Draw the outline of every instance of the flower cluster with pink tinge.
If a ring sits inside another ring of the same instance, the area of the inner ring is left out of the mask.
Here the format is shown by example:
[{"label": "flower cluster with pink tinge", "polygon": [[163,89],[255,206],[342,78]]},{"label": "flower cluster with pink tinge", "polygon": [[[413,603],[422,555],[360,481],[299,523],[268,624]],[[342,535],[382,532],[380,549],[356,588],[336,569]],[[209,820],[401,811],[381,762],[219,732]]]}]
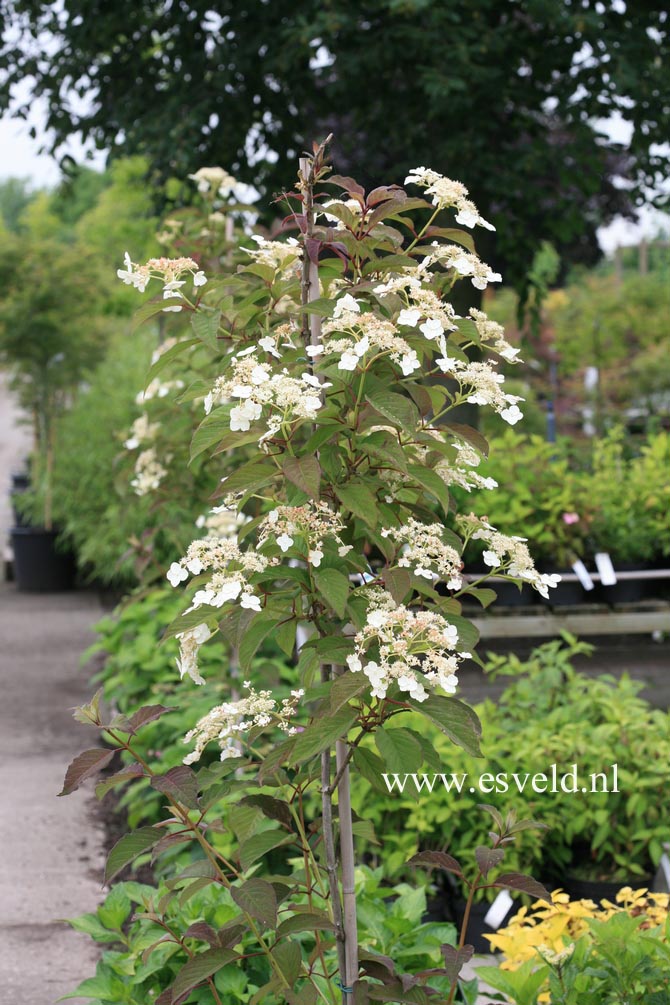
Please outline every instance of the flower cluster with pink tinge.
[{"label": "flower cluster with pink tinge", "polygon": [[499,570],[511,577],[520,579],[526,582],[544,598],[549,600],[549,589],[556,587],[561,580],[561,576],[554,574],[542,574],[536,569],[524,538],[503,534],[490,524],[486,518],[481,518],[471,513],[458,518],[459,527],[472,540],[482,540],[488,547],[483,553],[483,560],[486,566],[495,571]]},{"label": "flower cluster with pink tinge", "polygon": [[370,682],[373,697],[384,699],[393,685],[416,701],[423,702],[429,697],[429,691],[438,689],[448,694],[454,694],[458,683],[457,672],[461,660],[470,657],[470,653],[458,651],[458,629],[439,613],[431,611],[414,611],[403,605],[396,605],[390,594],[383,590],[373,589],[369,591],[370,602],[364,626],[355,636],[355,652],[347,657],[347,665],[352,672],[363,672]]},{"label": "flower cluster with pink tinge", "polygon": [[454,547],[444,543],[444,528],[440,523],[424,524],[410,517],[403,526],[395,528],[386,528],[381,530],[381,536],[391,541],[402,550],[397,561],[398,567],[411,569],[414,575],[425,578],[431,581],[445,580],[449,590],[459,590],[462,585],[461,571],[462,567],[461,557]]},{"label": "flower cluster with pink tinge", "polygon": [[183,763],[189,765],[198,761],[208,743],[217,742],[220,749],[220,760],[241,756],[239,738],[242,733],[272,725],[289,735],[293,735],[298,731],[291,723],[296,713],[298,704],[305,692],[301,689],[292,691],[290,698],[284,698],[279,706],[269,690],[256,691],[247,680],[243,685],[248,692],[247,696],[236,701],[226,702],[210,710],[183,739],[186,744],[195,740],[195,749],[183,759]]},{"label": "flower cluster with pink tinge", "polygon": [[345,545],[340,536],[340,532],[346,527],[339,513],[332,511],[325,502],[308,502],[300,506],[279,506],[270,511],[259,526],[258,547],[262,547],[268,542],[275,542],[283,554],[297,546],[303,544],[302,555],[311,566],[319,567],[324,556],[324,542],[328,537],[334,541],[338,549],[338,557],[343,557],[351,550],[351,546]]},{"label": "flower cluster with pink tinge", "polygon": [[[127,285],[131,285],[140,292],[144,292],[152,279],[157,279],[163,283],[163,300],[184,300],[181,289],[190,278],[196,288],[202,286],[208,282],[205,274],[193,259],[184,257],[178,258],[151,258],[143,266],[132,262],[128,253],[124,254],[125,269],[117,269],[117,276]],[[163,312],[178,312],[182,310],[182,304],[172,304],[163,308]]]}]

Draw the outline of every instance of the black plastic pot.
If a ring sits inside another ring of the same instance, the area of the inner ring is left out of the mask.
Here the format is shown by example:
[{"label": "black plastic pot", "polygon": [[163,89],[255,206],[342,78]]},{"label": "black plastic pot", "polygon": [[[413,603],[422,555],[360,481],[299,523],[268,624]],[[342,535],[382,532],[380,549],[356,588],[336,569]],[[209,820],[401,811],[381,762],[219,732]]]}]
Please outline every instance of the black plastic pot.
[{"label": "black plastic pot", "polygon": [[11,542],[14,558],[14,577],[18,590],[24,592],[59,592],[73,589],[75,584],[76,564],[74,553],[55,546],[60,531],[36,527],[28,527],[16,526],[11,531]]},{"label": "black plastic pot", "polygon": [[649,888],[653,877],[641,877],[633,878],[627,881],[596,880],[582,879],[567,875],[561,885],[564,891],[569,894],[571,900],[589,899],[598,904],[604,899],[614,902],[619,891],[624,887],[629,886],[634,889]]},{"label": "black plastic pot", "polygon": [[[578,605],[586,601],[594,599],[595,590],[585,591],[578,579],[574,581],[562,579],[555,587],[549,589],[549,599],[541,598],[542,603],[551,607],[570,606]],[[543,568],[542,572],[551,574],[566,575],[573,572],[567,569],[555,569]]]},{"label": "black plastic pot", "polygon": [[[599,602],[611,605],[618,605],[632,603],[642,600],[652,592],[647,585],[646,580],[634,579],[618,579],[616,584],[605,586],[599,583],[594,591]],[[615,572],[631,572],[641,570],[647,566],[642,562],[625,563],[613,560]]]},{"label": "black plastic pot", "polygon": [[14,472],[11,476],[10,498],[14,517],[15,526],[20,527],[28,526],[28,521],[23,517],[17,502],[20,498],[30,487],[30,476],[25,472]]},{"label": "black plastic pot", "polygon": [[528,607],[536,604],[539,594],[531,587],[526,583],[522,584],[521,589],[513,582],[502,580],[482,584],[487,588],[493,589],[497,596],[496,604],[507,607]]}]

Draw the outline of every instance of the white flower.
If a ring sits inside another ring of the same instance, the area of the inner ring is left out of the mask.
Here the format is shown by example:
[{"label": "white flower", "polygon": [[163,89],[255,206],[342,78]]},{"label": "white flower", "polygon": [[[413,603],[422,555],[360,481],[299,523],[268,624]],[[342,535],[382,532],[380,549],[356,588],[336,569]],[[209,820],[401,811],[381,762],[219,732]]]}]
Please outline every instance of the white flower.
[{"label": "white flower", "polygon": [[360,672],[362,668],[362,664],[360,659],[356,654],[352,654],[346,657],[346,661],[349,668],[352,672]]},{"label": "white flower", "polygon": [[241,591],[242,586],[239,580],[229,580],[218,587],[212,601],[211,602],[213,606],[220,607],[226,602],[237,599]]},{"label": "white flower", "polygon": [[277,543],[280,548],[282,552],[286,552],[293,544],[294,540],[291,536],[285,533],[277,537]]},{"label": "white flower", "polygon": [[211,412],[213,405],[213,396],[212,392],[208,392],[204,399],[204,409],[206,414],[209,414]]},{"label": "white flower", "polygon": [[187,570],[193,575],[199,575],[203,571],[204,567],[202,561],[198,557],[194,556],[187,559],[185,563]]},{"label": "white flower", "polygon": [[410,309],[402,309],[398,317],[398,325],[404,325],[415,328],[421,315],[420,310],[414,308]]},{"label": "white flower", "polygon": [[256,365],[251,372],[250,377],[251,383],[258,386],[266,382],[270,379],[270,375],[266,366],[260,365]]},{"label": "white flower", "polygon": [[201,269],[194,274],[193,278],[193,282],[195,287],[199,287],[205,285],[207,282],[207,278],[205,274]]},{"label": "white flower", "polygon": [[483,560],[486,565],[493,568],[502,566],[501,558],[494,551],[488,550],[483,552]]},{"label": "white flower", "polygon": [[345,351],[338,363],[338,370],[352,371],[356,370],[359,362],[359,357],[355,352]]},{"label": "white flower", "polygon": [[308,552],[308,562],[315,567],[319,567],[325,553],[317,549],[313,549]]},{"label": "white flower", "polygon": [[456,222],[473,229],[474,225],[479,225],[491,231],[495,231],[495,227],[480,216],[474,205],[470,203],[469,205],[465,205],[455,217]]},{"label": "white flower", "polygon": [[400,358],[400,367],[403,375],[408,376],[421,366],[415,351],[413,349],[408,353]]},{"label": "white flower", "polygon": [[315,345],[310,345],[305,348],[305,351],[307,355],[312,357],[323,353],[325,350],[324,346],[320,344]]},{"label": "white flower", "polygon": [[254,610],[260,612],[261,610],[261,605],[259,597],[250,593],[244,593],[240,599],[240,604],[242,608]]},{"label": "white flower", "polygon": [[167,578],[171,585],[174,587],[188,578],[188,571],[178,562],[173,562],[170,567],[167,573]]},{"label": "white flower", "polygon": [[500,413],[501,416],[508,424],[513,425],[521,419],[523,418],[523,414],[515,403],[508,408],[503,409]]},{"label": "white flower", "polygon": [[420,330],[427,339],[432,340],[440,337],[444,332],[444,327],[442,323],[439,319],[433,318],[429,319],[419,326]]},{"label": "white flower", "polygon": [[276,358],[281,358],[281,354],[277,350],[275,340],[272,336],[265,336],[259,340],[259,346],[267,352]]},{"label": "white flower", "polygon": [[360,313],[360,305],[358,301],[349,294],[347,293],[337,301],[332,314],[333,318],[339,318],[346,311],[357,313]]}]

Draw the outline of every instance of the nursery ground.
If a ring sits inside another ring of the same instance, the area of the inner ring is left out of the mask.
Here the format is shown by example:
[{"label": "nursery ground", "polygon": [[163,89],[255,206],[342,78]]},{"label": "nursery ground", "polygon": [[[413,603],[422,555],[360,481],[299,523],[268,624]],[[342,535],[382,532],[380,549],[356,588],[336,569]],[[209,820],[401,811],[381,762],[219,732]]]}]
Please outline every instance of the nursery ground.
[{"label": "nursery ground", "polygon": [[91,690],[87,671],[79,667],[80,655],[93,639],[92,626],[102,613],[96,596],[84,593],[40,595],[17,593],[12,584],[0,583],[0,667],[4,695],[0,707],[0,784],[3,796],[0,818],[0,904],[0,982],[2,1001],[33,1005],[50,1005],[94,972],[98,947],[86,936],[74,932],[58,920],[94,909],[101,898],[102,838],[92,811],[94,803],[90,789],[58,799],[66,767],[74,755],[96,742],[95,734],[73,721],[70,709],[90,697]]}]

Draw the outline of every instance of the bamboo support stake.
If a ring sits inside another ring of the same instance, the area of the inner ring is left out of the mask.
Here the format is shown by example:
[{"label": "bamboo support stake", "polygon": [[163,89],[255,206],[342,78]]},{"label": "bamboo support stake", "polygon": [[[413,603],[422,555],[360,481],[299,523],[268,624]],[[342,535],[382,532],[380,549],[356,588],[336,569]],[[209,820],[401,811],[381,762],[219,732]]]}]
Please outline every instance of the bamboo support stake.
[{"label": "bamboo support stake", "polygon": [[[355,868],[349,770],[346,742],[339,740],[336,745],[336,764],[339,780],[337,788],[339,809],[340,855],[342,866],[342,886],[344,909],[341,902],[333,827],[331,774],[332,770],[330,748],[322,753],[321,763],[322,810],[324,845],[334,920],[337,930],[338,961],[343,1005],[349,1005],[358,973],[358,943],[354,875]],[[313,195],[315,176],[330,138],[329,136],[311,158],[300,158],[299,164],[301,189],[304,200],[305,238],[302,274],[302,305],[306,305],[319,297],[318,261],[312,259],[309,243],[314,239],[314,210]],[[321,317],[305,311],[303,315],[303,334],[312,346],[319,344],[321,333]],[[323,665],[321,671],[322,681],[332,680],[338,673],[339,668]]]}]

